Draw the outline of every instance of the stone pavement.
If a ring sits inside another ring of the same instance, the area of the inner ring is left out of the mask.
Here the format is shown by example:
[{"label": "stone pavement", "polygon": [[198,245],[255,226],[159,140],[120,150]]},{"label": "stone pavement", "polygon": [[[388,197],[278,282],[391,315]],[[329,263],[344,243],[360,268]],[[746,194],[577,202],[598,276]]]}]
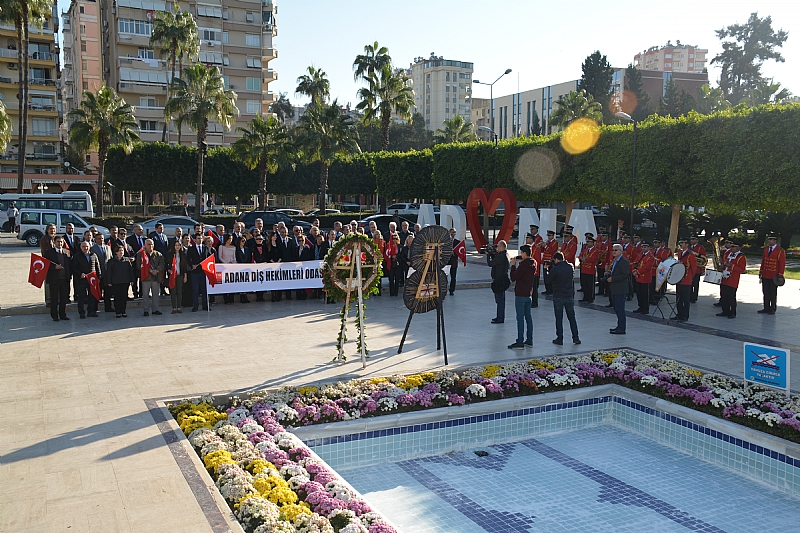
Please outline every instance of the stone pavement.
[{"label": "stone pavement", "polygon": [[[116,319],[112,313],[85,320],[53,323],[46,314],[0,316],[0,488],[0,532],[211,532],[211,528],[146,407],[146,399],[254,389],[362,376],[376,376],[442,368],[442,354],[435,350],[435,315],[415,315],[403,355],[395,353],[408,315],[401,298],[390,298],[387,292],[367,300],[367,341],[372,354],[364,371],[356,358],[354,340],[347,345],[348,363],[334,364],[338,307],[317,300],[218,305],[209,312],[144,317],[134,308],[127,319]],[[516,336],[512,293],[507,294],[506,323],[491,326],[495,305],[489,289],[459,290],[445,301],[448,349],[452,368],[627,346],[706,368],[741,376],[743,337],[800,348],[800,292],[800,281],[789,280],[778,292],[779,312],[774,316],[758,315],[760,292],[756,277],[745,275],[739,293],[739,317],[733,321],[714,316],[717,287],[702,283],[700,302],[692,306],[690,323],[678,325],[630,316],[627,336],[608,335],[616,319],[600,305],[575,309],[583,345],[555,346],[552,304],[543,298],[534,313],[534,348],[516,352],[505,348]],[[4,238],[0,251],[5,277],[0,282],[0,299],[6,302],[35,302],[42,294],[26,284],[28,249],[9,251]],[[458,273],[461,280],[487,280],[489,271],[477,258]],[[796,373],[792,386],[800,390],[800,373]],[[350,339],[356,331],[350,322]]]}]

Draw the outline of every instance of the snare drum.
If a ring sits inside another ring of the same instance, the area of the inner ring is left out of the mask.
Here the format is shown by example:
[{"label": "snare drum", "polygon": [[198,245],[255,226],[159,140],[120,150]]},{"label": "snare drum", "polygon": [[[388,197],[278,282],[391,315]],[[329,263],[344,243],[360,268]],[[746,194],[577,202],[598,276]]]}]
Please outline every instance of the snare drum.
[{"label": "snare drum", "polygon": [[720,285],[723,278],[723,272],[718,271],[714,270],[706,270],[705,277],[704,275],[703,281],[709,283],[713,284]]}]

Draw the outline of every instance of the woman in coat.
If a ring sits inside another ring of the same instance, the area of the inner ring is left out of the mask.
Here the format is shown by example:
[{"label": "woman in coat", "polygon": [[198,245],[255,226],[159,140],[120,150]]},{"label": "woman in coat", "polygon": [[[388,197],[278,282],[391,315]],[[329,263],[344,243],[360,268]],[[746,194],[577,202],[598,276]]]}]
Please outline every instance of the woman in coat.
[{"label": "woman in coat", "polygon": [[107,287],[111,289],[114,297],[114,305],[117,318],[127,317],[126,311],[129,288],[134,279],[132,261],[130,258],[125,257],[125,249],[118,245],[114,250],[114,257],[108,262],[105,274],[105,283]]},{"label": "woman in coat", "polygon": [[[235,254],[236,263],[241,264],[246,264],[251,262],[251,256],[250,251],[247,247],[247,238],[240,236],[235,244],[236,245]],[[240,303],[250,303],[246,293],[242,292],[240,295]]]},{"label": "woman in coat", "polygon": [[168,280],[167,283],[170,288],[170,295],[172,306],[172,314],[178,313],[182,313],[183,293],[184,285],[188,280],[188,260],[185,249],[180,240],[175,240],[172,244],[172,246],[167,252],[165,261]]},{"label": "woman in coat", "polygon": [[[236,263],[236,248],[233,242],[233,236],[229,233],[225,233],[222,239],[222,242],[217,249],[216,254],[217,255],[216,262],[223,264],[232,264]],[[234,304],[234,293],[227,293],[222,295],[224,304]]]},{"label": "woman in coat", "polygon": [[[256,235],[254,244],[250,247],[250,252],[253,263],[264,263],[268,262],[268,247],[262,234]],[[264,302],[264,291],[256,292],[258,302]]]}]

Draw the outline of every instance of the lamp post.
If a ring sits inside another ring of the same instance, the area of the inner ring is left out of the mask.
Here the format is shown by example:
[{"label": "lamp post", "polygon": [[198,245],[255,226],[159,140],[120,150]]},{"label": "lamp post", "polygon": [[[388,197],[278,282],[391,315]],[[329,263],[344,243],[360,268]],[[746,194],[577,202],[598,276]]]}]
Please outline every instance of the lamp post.
[{"label": "lamp post", "polygon": [[494,118],[493,95],[493,85],[499,81],[502,77],[512,72],[512,69],[508,68],[505,72],[498,77],[494,82],[490,83],[484,83],[477,80],[473,80],[473,83],[478,84],[486,85],[490,87],[490,124],[489,128],[493,133],[495,130]]},{"label": "lamp post", "polygon": [[[479,126],[477,130],[487,132],[490,134],[490,139],[493,138],[495,146],[495,151],[493,155],[493,172],[496,173],[496,153],[498,146],[498,137],[497,133],[492,130],[494,129],[484,126]],[[486,206],[484,206],[484,224],[485,230],[488,237],[488,210]],[[495,226],[494,222],[495,218],[493,216],[492,233],[492,239],[496,238]],[[494,188],[494,178],[492,181],[492,188]]]},{"label": "lamp post", "polygon": [[631,196],[630,231],[633,232],[635,201],[635,189],[636,167],[636,152],[637,130],[637,121],[632,118],[629,114],[618,110],[615,114],[616,117],[626,121],[633,123],[633,159],[631,183]]}]

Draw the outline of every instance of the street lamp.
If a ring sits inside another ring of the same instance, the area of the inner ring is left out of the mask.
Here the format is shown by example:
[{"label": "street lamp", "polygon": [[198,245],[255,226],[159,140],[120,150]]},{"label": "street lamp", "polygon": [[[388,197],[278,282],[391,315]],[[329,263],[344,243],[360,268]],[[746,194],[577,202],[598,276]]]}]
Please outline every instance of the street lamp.
[{"label": "street lamp", "polygon": [[[496,173],[496,153],[498,145],[498,136],[491,128],[484,126],[479,126],[478,129],[480,131],[486,132],[490,134],[490,138],[494,137],[493,138],[495,145],[495,152],[493,156],[493,173]],[[485,230],[488,237],[488,211],[487,206],[484,206],[484,224]],[[493,240],[496,236],[495,225],[495,219],[493,216],[492,232],[492,236]],[[494,188],[494,177],[492,180],[492,188]]]},{"label": "street lamp", "polygon": [[635,200],[635,189],[636,167],[636,151],[637,129],[637,121],[628,114],[622,111],[617,111],[615,114],[616,117],[628,122],[633,122],[633,159],[631,185],[631,194],[630,231],[633,232]]},{"label": "street lamp", "polygon": [[477,80],[472,80],[476,84],[488,85],[490,88],[490,128],[493,133],[495,129],[494,118],[493,93],[493,85],[499,81],[503,76],[508,74],[512,72],[512,69],[508,68],[505,72],[498,77],[494,82],[490,83],[484,83]]}]

